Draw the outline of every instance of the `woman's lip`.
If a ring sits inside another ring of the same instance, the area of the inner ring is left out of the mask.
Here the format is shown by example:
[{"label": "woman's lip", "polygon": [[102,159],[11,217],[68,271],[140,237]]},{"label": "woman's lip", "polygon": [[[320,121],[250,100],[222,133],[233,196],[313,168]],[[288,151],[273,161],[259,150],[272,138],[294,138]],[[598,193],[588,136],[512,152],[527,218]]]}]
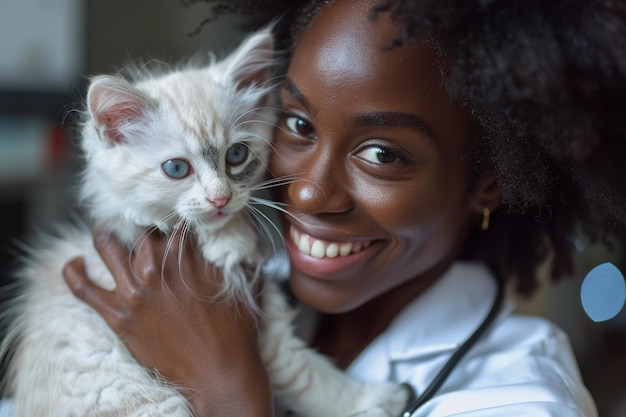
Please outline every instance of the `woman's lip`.
[{"label": "woman's lip", "polygon": [[291,261],[294,267],[307,275],[311,275],[323,279],[334,279],[331,275],[351,266],[362,262],[362,260],[371,256],[371,252],[378,246],[378,240],[367,240],[352,242],[336,242],[315,238],[299,230],[290,225],[287,248],[289,252]]}]

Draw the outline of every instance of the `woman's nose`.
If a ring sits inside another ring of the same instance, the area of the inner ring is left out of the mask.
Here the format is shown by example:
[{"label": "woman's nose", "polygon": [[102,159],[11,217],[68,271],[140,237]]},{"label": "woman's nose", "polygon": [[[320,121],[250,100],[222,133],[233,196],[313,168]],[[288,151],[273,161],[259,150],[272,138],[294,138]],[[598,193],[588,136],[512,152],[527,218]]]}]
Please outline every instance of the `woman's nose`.
[{"label": "woman's nose", "polygon": [[291,202],[300,212],[310,214],[335,213],[341,213],[349,211],[352,207],[353,203],[346,185],[345,170],[343,164],[337,164],[328,154],[320,153],[315,155],[310,155],[299,174],[298,179],[288,186],[288,196]]}]

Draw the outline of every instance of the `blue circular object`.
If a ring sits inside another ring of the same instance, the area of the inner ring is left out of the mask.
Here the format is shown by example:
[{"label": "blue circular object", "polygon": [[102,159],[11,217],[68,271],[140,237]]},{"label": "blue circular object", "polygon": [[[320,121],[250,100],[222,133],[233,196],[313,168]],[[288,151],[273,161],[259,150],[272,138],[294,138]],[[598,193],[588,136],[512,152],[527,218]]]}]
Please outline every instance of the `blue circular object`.
[{"label": "blue circular object", "polygon": [[581,288],[581,299],[582,305],[587,315],[595,322],[607,321],[619,314],[626,302],[626,283],[620,270],[611,263],[604,263],[593,268],[587,275],[583,281]]}]

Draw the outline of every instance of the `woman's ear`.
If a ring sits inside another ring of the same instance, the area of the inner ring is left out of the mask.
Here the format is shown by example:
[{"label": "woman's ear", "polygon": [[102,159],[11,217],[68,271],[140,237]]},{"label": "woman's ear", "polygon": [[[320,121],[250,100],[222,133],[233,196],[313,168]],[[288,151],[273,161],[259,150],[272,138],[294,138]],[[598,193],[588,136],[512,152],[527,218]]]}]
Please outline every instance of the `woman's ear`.
[{"label": "woman's ear", "polygon": [[471,209],[476,213],[476,216],[479,220],[480,228],[483,232],[489,229],[491,212],[492,213],[499,209],[502,203],[502,191],[497,181],[496,177],[492,174],[488,174],[479,179],[472,195]]},{"label": "woman's ear", "polygon": [[492,212],[493,212],[500,208],[502,201],[502,190],[500,187],[494,174],[487,174],[479,179],[474,191],[473,195],[472,208],[478,213],[482,214],[485,208]]}]

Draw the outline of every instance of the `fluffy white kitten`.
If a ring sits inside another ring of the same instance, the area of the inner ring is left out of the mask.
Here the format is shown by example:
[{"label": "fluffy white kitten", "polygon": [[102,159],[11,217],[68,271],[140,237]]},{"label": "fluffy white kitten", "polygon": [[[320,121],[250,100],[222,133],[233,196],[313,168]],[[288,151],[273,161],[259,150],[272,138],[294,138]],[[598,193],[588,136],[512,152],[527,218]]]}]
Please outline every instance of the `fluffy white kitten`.
[{"label": "fluffy white kitten", "polygon": [[[273,62],[272,37],[267,29],[251,36],[223,61],[200,68],[184,68],[130,82],[118,76],[93,77],[88,91],[86,119],[82,127],[81,145],[86,161],[80,197],[94,222],[110,230],[129,248],[140,243],[143,232],[154,227],[167,233],[180,226],[197,235],[204,257],[224,271],[225,280],[223,295],[255,308],[250,284],[264,260],[259,250],[258,233],[246,207],[251,197],[251,191],[264,175],[276,113],[270,99],[271,87],[268,79]],[[114,288],[114,281],[93,247],[89,230],[68,227],[61,237],[41,239],[19,274],[21,293],[10,309],[11,329],[4,349],[13,341],[14,348],[8,376],[9,395],[15,399],[16,417],[127,416],[164,417],[191,416],[189,406],[180,392],[137,363],[122,342],[97,313],[72,295],[62,277],[62,268],[72,258],[82,256],[86,261],[89,277],[103,287]],[[346,417],[350,415],[398,416],[407,399],[407,393],[396,384],[367,384],[347,377],[293,335],[290,310],[276,284],[268,281],[264,286],[260,347],[278,400],[300,415],[314,417]]]}]

